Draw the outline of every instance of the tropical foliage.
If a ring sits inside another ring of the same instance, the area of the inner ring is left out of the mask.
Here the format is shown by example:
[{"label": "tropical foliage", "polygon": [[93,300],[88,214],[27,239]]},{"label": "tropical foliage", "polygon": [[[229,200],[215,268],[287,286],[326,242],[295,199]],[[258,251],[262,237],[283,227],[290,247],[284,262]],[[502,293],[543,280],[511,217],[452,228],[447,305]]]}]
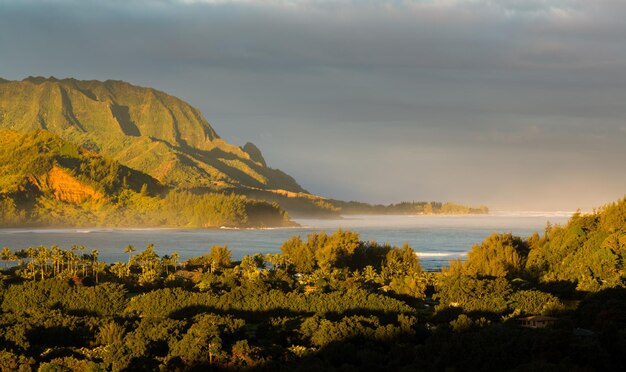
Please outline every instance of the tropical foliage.
[{"label": "tropical foliage", "polygon": [[344,214],[376,214],[383,215],[388,214],[392,215],[447,214],[455,215],[472,214],[487,214],[490,210],[485,206],[469,206],[448,202],[438,202],[434,201],[430,202],[422,201],[403,202],[399,203],[386,205],[378,204],[374,205],[360,202],[352,201],[348,202],[336,200],[330,200],[329,203]]},{"label": "tropical foliage", "polygon": [[[626,227],[625,199],[588,215],[575,215],[566,226],[548,226],[544,234],[521,238],[506,234],[494,234],[472,248],[466,262],[454,261],[440,273],[423,272],[414,251],[407,245],[397,247],[360,240],[357,233],[339,230],[331,234],[321,232],[284,241],[280,254],[246,256],[235,263],[227,246],[213,246],[205,255],[181,262],[178,252],[160,258],[151,244],[141,251],[127,246],[128,262],[100,263],[97,251],[85,252],[85,248],[36,247],[15,251],[5,247],[0,253],[5,265],[0,293],[0,367],[5,370],[187,370],[194,369],[333,370],[337,369],[414,370],[623,370],[626,364],[622,349],[626,342],[626,293],[621,245]],[[554,326],[537,329],[520,327],[520,316],[550,315]],[[616,261],[602,261],[603,271],[594,259],[583,259],[581,249],[590,257],[606,257],[606,250],[619,257]],[[557,262],[552,255],[569,260],[571,267]]]}]

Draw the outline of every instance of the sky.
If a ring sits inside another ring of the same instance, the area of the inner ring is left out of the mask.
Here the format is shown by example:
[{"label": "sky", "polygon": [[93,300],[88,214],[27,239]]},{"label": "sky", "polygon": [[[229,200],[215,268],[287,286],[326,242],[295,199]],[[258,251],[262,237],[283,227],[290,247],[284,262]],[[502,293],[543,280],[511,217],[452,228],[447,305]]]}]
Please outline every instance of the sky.
[{"label": "sky", "polygon": [[291,174],[310,192],[333,198],[383,203],[416,200],[435,200],[487,205],[496,210],[589,210],[626,196],[626,0],[351,0],[107,0],[0,0],[0,77],[17,81],[29,76],[74,77],[80,79],[116,79],[163,90],[198,107],[220,136],[238,146],[250,141],[259,146],[269,165]]}]

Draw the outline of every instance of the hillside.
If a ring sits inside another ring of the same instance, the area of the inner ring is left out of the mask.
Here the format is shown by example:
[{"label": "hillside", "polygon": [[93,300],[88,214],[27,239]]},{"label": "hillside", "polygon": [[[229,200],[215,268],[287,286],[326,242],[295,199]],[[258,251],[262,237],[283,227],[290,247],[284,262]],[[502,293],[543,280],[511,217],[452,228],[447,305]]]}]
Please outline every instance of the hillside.
[{"label": "hillside", "polygon": [[0,80],[0,127],[24,132],[39,129],[48,130],[73,143],[116,160],[129,167],[148,174],[166,186],[188,189],[202,188],[211,191],[235,190],[241,188],[305,192],[294,179],[281,171],[267,167],[260,151],[251,143],[242,148],[229,144],[219,137],[199,111],[177,98],[153,89],[135,86],[121,81],[83,81],[72,79],[59,80],[52,78],[31,77],[20,81]]},{"label": "hillside", "polygon": [[184,191],[168,189],[153,177],[127,167],[114,160],[107,158],[66,141],[46,130],[23,132],[0,130],[0,226],[21,226],[26,225],[55,226],[135,226],[218,227],[222,226],[253,227],[290,225],[287,215],[276,205],[250,200],[242,196],[208,193],[197,195]]}]

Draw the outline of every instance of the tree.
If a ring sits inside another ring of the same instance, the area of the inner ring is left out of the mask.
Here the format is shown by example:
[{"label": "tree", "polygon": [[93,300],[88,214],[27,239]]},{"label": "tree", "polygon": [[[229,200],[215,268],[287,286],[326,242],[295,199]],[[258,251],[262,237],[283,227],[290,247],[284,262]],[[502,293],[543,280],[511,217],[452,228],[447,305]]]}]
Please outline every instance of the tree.
[{"label": "tree", "polygon": [[55,276],[59,275],[62,269],[63,265],[64,258],[63,251],[61,248],[56,245],[52,245],[51,248],[51,256],[53,264],[53,275]]},{"label": "tree", "polygon": [[312,272],[316,264],[315,255],[312,245],[308,244],[305,244],[299,236],[293,236],[282,244],[280,249],[282,254],[288,257],[289,261],[291,262],[298,273],[307,273]]},{"label": "tree", "polygon": [[317,240],[319,248],[314,253],[320,267],[347,267],[352,257],[357,249],[362,246],[358,233],[350,231],[343,231],[342,229],[338,229],[334,234],[326,238]]},{"label": "tree", "polygon": [[44,246],[40,246],[37,250],[37,252],[35,258],[34,258],[36,263],[39,267],[40,273],[40,278],[43,282],[46,272],[47,266],[48,261],[51,259],[51,253],[49,249],[48,248]]},{"label": "tree", "polygon": [[124,262],[116,262],[109,267],[110,272],[120,279],[128,276],[130,272],[129,267],[128,265],[123,263]]},{"label": "tree", "polygon": [[125,253],[129,254],[128,264],[130,267],[133,252],[135,252],[135,249],[133,245],[128,245],[125,249]]},{"label": "tree", "polygon": [[100,252],[96,249],[93,249],[91,252],[92,263],[95,263],[97,260],[99,253]]},{"label": "tree", "polygon": [[186,365],[191,365],[204,363],[208,361],[209,364],[213,364],[216,356],[221,355],[222,349],[222,342],[218,326],[216,324],[200,320],[202,321],[193,324],[179,342],[174,345],[172,349],[172,354],[178,356],[184,361]]},{"label": "tree", "polygon": [[159,256],[154,252],[154,244],[151,243],[147,245],[146,249],[139,254],[133,257],[133,262],[138,262],[141,269],[141,273],[139,279],[140,283],[145,284],[152,283],[158,279],[159,273],[161,269]]},{"label": "tree", "polygon": [[5,264],[5,269],[7,266],[7,262],[13,260],[13,259],[14,256],[10,248],[6,247],[4,247],[0,253],[0,256],[2,260]]},{"label": "tree", "polygon": [[180,256],[178,252],[177,251],[173,251],[171,254],[171,259],[174,267],[174,271],[178,270],[177,269],[178,260],[180,259]]},{"label": "tree", "polygon": [[402,276],[419,273],[421,269],[418,257],[408,243],[406,243],[400,248],[394,247],[387,253],[383,267],[384,275],[395,276]]},{"label": "tree", "polygon": [[38,250],[33,247],[28,247],[26,250],[26,255],[29,260],[27,264],[27,267],[30,271],[29,278],[35,279],[36,275],[36,270],[37,268],[34,261],[37,256],[37,251]]},{"label": "tree", "polygon": [[100,252],[96,249],[93,249],[91,252],[91,260],[92,272],[96,277],[96,283],[97,281],[97,277],[96,270],[97,260],[99,253]]},{"label": "tree", "polygon": [[209,254],[210,266],[211,272],[224,268],[228,267],[231,263],[231,257],[232,253],[227,246],[220,246],[214,245],[211,249]]},{"label": "tree", "polygon": [[500,234],[494,233],[488,237],[479,245],[474,245],[468,254],[468,259],[463,265],[463,271],[469,275],[500,277],[519,275],[523,269],[525,265],[526,258],[528,254],[528,246],[522,239],[511,234]]},{"label": "tree", "polygon": [[98,274],[100,273],[104,273],[106,268],[106,263],[104,262],[94,262],[93,267],[93,269],[92,269],[94,273],[96,283],[99,283],[99,279]]}]

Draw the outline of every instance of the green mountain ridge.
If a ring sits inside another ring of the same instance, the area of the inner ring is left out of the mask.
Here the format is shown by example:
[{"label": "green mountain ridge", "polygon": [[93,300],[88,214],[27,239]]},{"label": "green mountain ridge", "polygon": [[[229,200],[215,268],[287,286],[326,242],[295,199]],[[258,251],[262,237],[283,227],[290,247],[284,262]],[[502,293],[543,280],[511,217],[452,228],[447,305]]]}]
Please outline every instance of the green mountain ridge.
[{"label": "green mountain ridge", "polygon": [[40,129],[51,131],[66,140],[114,159],[127,166],[150,175],[166,186],[187,189],[201,188],[211,191],[235,190],[239,188],[274,189],[296,192],[306,192],[293,178],[281,171],[267,167],[259,149],[249,143],[243,148],[229,144],[221,139],[199,111],[181,100],[158,90],[136,86],[122,81],[88,81],[35,77],[31,77],[20,81],[0,80],[0,127],[24,132]]}]

